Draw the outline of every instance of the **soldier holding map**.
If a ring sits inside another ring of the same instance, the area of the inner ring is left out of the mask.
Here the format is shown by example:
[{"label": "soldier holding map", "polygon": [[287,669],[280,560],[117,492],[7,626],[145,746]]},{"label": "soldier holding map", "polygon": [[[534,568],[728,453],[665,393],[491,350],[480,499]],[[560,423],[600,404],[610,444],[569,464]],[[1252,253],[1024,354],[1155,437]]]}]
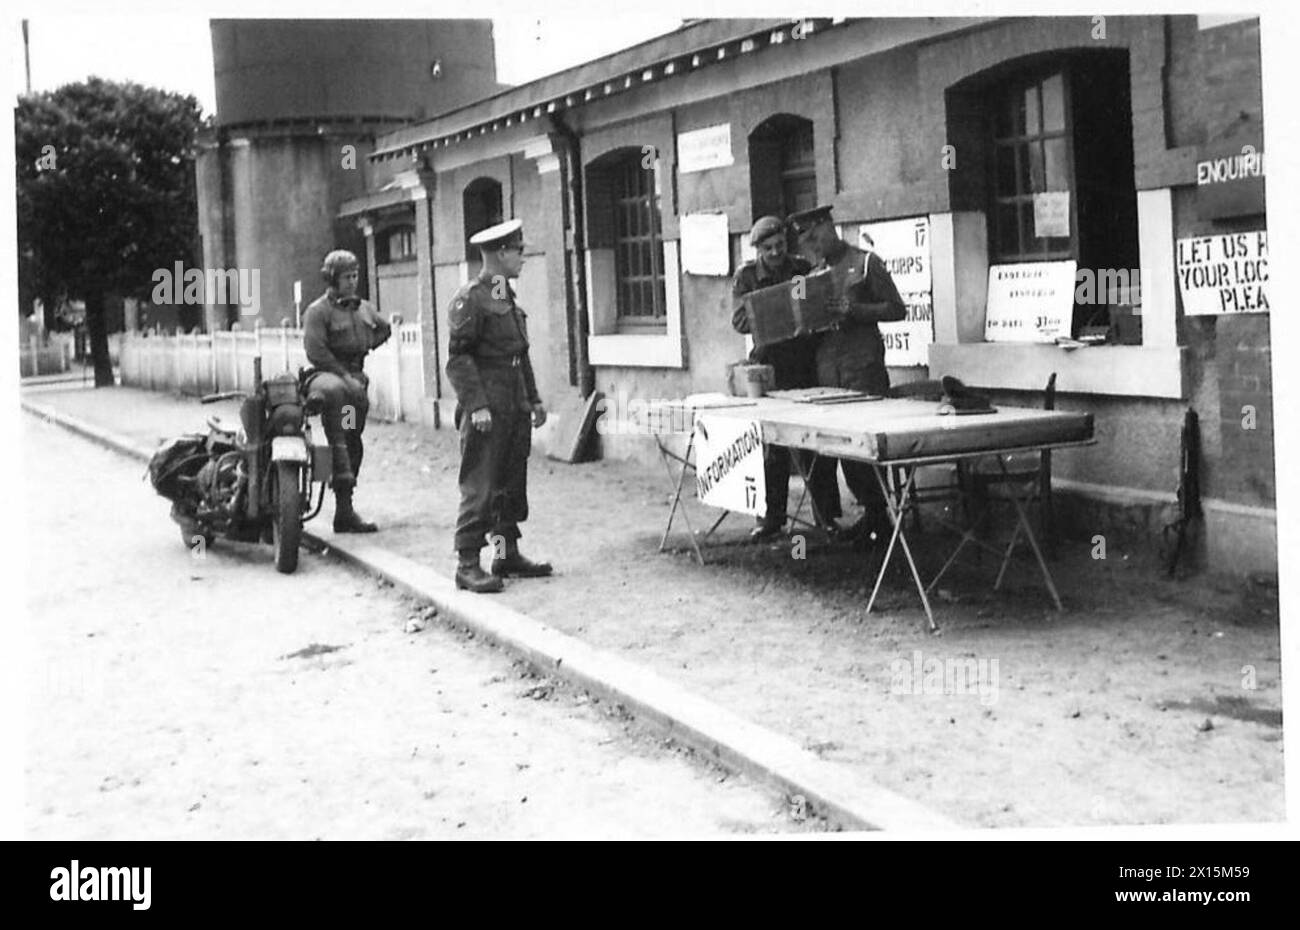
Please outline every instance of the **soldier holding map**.
[{"label": "soldier holding map", "polygon": [[[750,233],[750,241],[757,253],[757,259],[744,263],[733,281],[733,327],[737,332],[749,334],[750,326],[744,298],[753,291],[786,282],[809,273],[811,266],[807,261],[788,252],[786,225],[777,217],[765,216],[756,221]],[[755,347],[750,356],[752,362],[772,365],[774,370],[774,388],[781,389],[813,387],[817,384],[816,355],[820,334],[803,334],[782,342]],[[809,471],[812,459],[809,453],[768,445],[763,449],[766,484],[765,512],[750,535],[758,542],[777,537],[785,526],[792,453],[799,455],[804,473]],[[823,469],[816,473],[820,480],[811,482],[810,490],[815,510],[822,521],[831,521],[841,514],[834,472]]]},{"label": "soldier holding map", "polygon": [[[828,309],[841,318],[835,329],[824,334],[816,353],[818,384],[886,395],[891,387],[885,363],[885,348],[877,323],[905,320],[907,309],[881,257],[854,247],[843,241],[836,231],[829,206],[822,206],[792,215],[789,220],[799,234],[800,249],[835,276],[835,292]],[[846,483],[864,509],[862,520],[845,532],[850,537],[865,541],[874,533],[882,536],[889,525],[883,495],[870,466],[861,462],[841,461]],[[820,457],[813,468],[834,475],[836,459]]]}]

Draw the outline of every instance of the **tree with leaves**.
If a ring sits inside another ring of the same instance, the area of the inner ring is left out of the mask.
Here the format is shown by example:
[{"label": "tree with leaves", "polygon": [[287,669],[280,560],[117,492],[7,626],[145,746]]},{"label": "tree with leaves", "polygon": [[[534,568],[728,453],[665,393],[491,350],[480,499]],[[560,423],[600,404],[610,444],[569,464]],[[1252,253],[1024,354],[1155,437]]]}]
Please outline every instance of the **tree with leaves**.
[{"label": "tree with leaves", "polygon": [[193,154],[202,119],[197,99],[129,82],[119,83],[93,77],[55,90],[20,97],[15,113],[19,274],[20,293],[43,298],[48,308],[62,298],[83,300],[97,387],[113,384],[104,309],[108,295],[148,298],[155,269],[171,269],[176,261],[194,265],[198,231]]}]

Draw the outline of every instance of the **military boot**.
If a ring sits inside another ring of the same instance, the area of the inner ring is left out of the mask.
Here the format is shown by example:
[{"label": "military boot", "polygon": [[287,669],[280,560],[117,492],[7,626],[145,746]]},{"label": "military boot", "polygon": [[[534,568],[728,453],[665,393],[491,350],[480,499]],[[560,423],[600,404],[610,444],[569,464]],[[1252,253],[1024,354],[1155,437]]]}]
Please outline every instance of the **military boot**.
[{"label": "military boot", "polygon": [[517,540],[506,540],[504,557],[495,557],[491,564],[491,574],[500,577],[506,577],[513,575],[520,577],[544,577],[552,574],[553,569],[550,563],[534,562],[526,558],[519,552]]},{"label": "military boot", "polygon": [[364,520],[353,508],[352,500],[353,494],[353,487],[340,487],[335,489],[336,503],[333,524],[334,533],[372,533],[377,531],[377,525]]},{"label": "military boot", "polygon": [[467,549],[458,551],[458,565],[455,575],[456,588],[479,593],[494,593],[502,591],[504,587],[502,580],[483,571],[479,563],[479,549]]}]

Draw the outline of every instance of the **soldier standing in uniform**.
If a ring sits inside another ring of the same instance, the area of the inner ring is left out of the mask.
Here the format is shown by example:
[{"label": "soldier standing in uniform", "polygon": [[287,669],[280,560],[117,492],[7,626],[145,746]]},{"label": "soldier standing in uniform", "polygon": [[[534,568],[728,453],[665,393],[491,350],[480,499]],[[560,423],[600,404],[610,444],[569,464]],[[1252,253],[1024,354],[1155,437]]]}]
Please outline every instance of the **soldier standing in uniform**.
[{"label": "soldier standing in uniform", "polygon": [[376,524],[363,520],[353,508],[353,491],[364,454],[362,436],[368,411],[368,378],[362,369],[366,353],[382,344],[391,336],[391,328],[370,303],[356,296],[360,267],[355,254],[345,250],[334,250],[325,257],[321,271],[328,286],[326,293],[309,305],[303,317],[304,352],[313,369],[304,381],[308,399],[321,407],[323,428],[332,451],[332,486],[336,501],[333,528],[335,532],[368,533],[377,530]]},{"label": "soldier standing in uniform", "polygon": [[[824,334],[816,355],[817,377],[821,385],[857,390],[879,395],[887,394],[890,387],[883,342],[877,323],[904,320],[907,309],[880,256],[854,247],[843,241],[834,228],[830,206],[821,206],[792,215],[789,219],[799,235],[800,249],[818,262],[817,269],[828,268],[834,276],[835,294],[829,308],[841,319],[836,328]],[[841,460],[846,483],[864,509],[863,518],[843,534],[864,543],[875,533],[882,536],[890,525],[881,489],[869,464]],[[834,475],[835,458],[819,458],[814,468]]]},{"label": "soldier standing in uniform", "polygon": [[[810,272],[812,266],[803,258],[788,254],[786,225],[777,217],[765,216],[756,221],[750,233],[750,241],[757,251],[757,259],[744,263],[733,281],[733,329],[746,335],[751,330],[743,297],[756,290],[786,282]],[[773,365],[776,390],[817,386],[816,353],[819,335],[805,334],[782,342],[754,348],[750,357],[751,362]],[[786,523],[792,450],[780,446],[764,445],[766,511],[750,534],[757,542],[776,538]],[[815,512],[820,520],[829,522],[841,514],[834,472],[823,469],[815,473],[821,482],[809,481]],[[812,456],[799,450],[805,474]]]},{"label": "soldier standing in uniform", "polygon": [[[518,276],[523,264],[522,221],[511,220],[476,233],[469,242],[480,248],[484,264],[478,277],[460,288],[451,302],[449,352],[446,370],[457,396],[455,421],[460,433],[461,463],[459,474],[461,499],[454,540],[459,559],[455,577],[456,587],[482,593],[501,591],[505,576],[538,577],[552,574],[550,564],[533,562],[518,552],[519,524],[528,517],[526,476],[532,428],[542,426],[547,414],[538,394],[528,350],[525,316],[507,280]],[[487,540],[495,550],[490,575],[481,569],[480,551]]]}]

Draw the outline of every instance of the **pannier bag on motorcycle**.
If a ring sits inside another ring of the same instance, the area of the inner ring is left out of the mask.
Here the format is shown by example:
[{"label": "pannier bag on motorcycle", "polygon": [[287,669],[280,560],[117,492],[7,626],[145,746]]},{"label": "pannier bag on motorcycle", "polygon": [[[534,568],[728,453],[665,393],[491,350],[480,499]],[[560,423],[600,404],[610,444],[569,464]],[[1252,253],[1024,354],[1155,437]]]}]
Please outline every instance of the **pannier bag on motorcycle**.
[{"label": "pannier bag on motorcycle", "polygon": [[152,485],[159,495],[174,502],[193,493],[194,480],[209,457],[205,436],[201,434],[185,434],[165,442],[154,454],[148,464],[148,473]]}]

